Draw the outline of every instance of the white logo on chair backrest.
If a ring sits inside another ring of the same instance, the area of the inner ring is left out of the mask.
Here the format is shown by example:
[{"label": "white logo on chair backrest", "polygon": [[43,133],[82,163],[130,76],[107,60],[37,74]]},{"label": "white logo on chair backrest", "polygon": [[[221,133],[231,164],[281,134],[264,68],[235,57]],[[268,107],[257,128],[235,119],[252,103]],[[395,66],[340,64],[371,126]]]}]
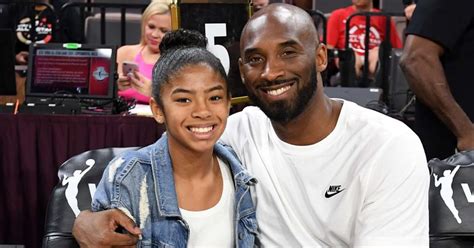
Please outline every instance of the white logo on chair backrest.
[{"label": "white logo on chair backrest", "polygon": [[433,172],[434,179],[434,183],[435,187],[437,187],[441,184],[440,193],[441,197],[448,208],[452,213],[458,223],[461,224],[462,222],[461,218],[459,216],[459,211],[456,209],[455,204],[453,198],[453,191],[452,187],[453,179],[460,166],[459,165],[455,167],[453,171],[449,170],[444,170],[443,175],[443,176],[438,179],[438,175],[434,173]]},{"label": "white logo on chair backrest", "polygon": [[65,192],[65,196],[68,203],[68,204],[73,211],[76,217],[77,217],[80,212],[78,205],[77,197],[78,193],[78,186],[83,176],[92,168],[95,163],[95,160],[91,159],[89,159],[85,162],[88,167],[82,171],[80,170],[76,170],[74,171],[72,176],[68,177],[69,176],[65,176],[62,181],[62,185],[65,186],[64,185],[68,184],[66,189]]},{"label": "white logo on chair backrest", "polygon": [[474,195],[472,195],[472,193],[468,184],[466,183],[461,183],[461,186],[466,197],[467,202],[472,203],[474,203]]}]

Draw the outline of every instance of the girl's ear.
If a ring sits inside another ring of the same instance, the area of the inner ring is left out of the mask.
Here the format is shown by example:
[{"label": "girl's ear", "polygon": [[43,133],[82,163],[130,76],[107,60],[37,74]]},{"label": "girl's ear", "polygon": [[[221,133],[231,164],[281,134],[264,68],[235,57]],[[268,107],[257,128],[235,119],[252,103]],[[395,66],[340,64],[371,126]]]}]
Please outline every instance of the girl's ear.
[{"label": "girl's ear", "polygon": [[165,116],[162,108],[154,98],[152,98],[154,97],[150,98],[150,107],[153,114],[154,119],[160,124],[163,124],[165,121]]}]

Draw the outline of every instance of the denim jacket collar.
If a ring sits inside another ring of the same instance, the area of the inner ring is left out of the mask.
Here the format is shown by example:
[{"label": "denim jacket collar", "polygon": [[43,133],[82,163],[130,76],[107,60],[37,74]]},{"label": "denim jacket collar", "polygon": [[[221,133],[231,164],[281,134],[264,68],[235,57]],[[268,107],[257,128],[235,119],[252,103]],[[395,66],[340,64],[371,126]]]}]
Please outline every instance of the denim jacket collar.
[{"label": "denim jacket collar", "polygon": [[180,217],[180,213],[178,208],[177,195],[176,195],[171,158],[169,154],[168,144],[167,143],[168,139],[166,134],[165,134],[157,141],[158,145],[153,146],[151,157],[153,175],[155,178],[154,182],[155,191],[158,195],[156,198],[159,211],[160,215],[165,216],[171,217],[173,216]]}]

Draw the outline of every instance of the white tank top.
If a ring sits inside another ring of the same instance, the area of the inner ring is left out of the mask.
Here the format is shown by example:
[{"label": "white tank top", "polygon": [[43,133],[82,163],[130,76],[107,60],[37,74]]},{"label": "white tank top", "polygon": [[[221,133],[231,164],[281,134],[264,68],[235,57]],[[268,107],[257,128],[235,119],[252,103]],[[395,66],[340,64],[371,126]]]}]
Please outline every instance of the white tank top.
[{"label": "white tank top", "polygon": [[222,161],[218,159],[219,165],[223,180],[223,189],[221,197],[218,203],[214,206],[208,209],[201,211],[192,211],[180,209],[183,219],[188,223],[190,230],[190,234],[187,247],[234,247],[234,227],[233,223],[234,213],[234,186],[233,181],[229,167]]}]

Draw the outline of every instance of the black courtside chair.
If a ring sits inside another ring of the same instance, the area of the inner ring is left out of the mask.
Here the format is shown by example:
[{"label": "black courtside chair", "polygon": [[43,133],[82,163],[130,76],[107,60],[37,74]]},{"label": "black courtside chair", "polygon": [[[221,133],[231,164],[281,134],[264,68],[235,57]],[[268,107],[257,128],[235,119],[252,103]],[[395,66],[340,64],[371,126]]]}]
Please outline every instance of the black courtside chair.
[{"label": "black courtside chair", "polygon": [[72,229],[74,221],[79,212],[90,208],[92,196],[95,191],[96,187],[102,176],[104,170],[111,159],[126,151],[135,150],[140,149],[136,147],[129,147],[127,148],[107,148],[88,151],[72,157],[61,165],[58,172],[59,182],[55,187],[50,198],[46,215],[45,228],[45,234],[43,238],[43,247],[50,248],[79,247],[76,241],[72,235]]}]

